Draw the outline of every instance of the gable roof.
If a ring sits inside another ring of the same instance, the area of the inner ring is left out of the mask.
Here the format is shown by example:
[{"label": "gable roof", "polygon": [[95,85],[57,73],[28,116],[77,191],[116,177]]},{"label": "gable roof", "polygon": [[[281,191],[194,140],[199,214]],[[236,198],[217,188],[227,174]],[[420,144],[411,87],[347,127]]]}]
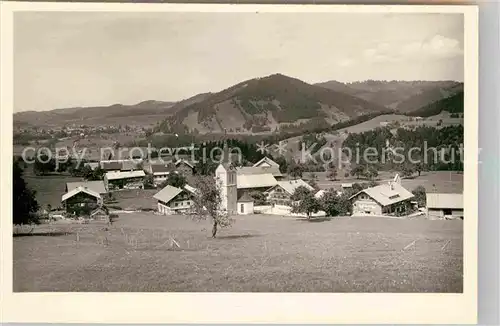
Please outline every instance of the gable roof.
[{"label": "gable roof", "polygon": [[464,209],[464,201],[462,193],[426,193],[426,204],[427,208],[442,209]]},{"label": "gable roof", "polygon": [[68,192],[76,188],[81,187],[85,187],[97,193],[102,194],[107,193],[104,183],[101,179],[96,181],[90,181],[74,182],[70,182],[66,183],[66,191]]},{"label": "gable roof", "polygon": [[108,172],[104,175],[106,176],[107,180],[114,180],[130,178],[144,177],[146,173],[142,170],[137,170],[135,171],[128,171],[112,172]]},{"label": "gable roof", "polygon": [[[414,197],[414,195],[399,184],[394,182],[391,184],[384,184],[362,190],[349,198],[351,199],[355,197],[361,193],[366,193],[370,197],[383,206],[387,206],[406,200],[410,199]],[[392,189],[390,188],[392,184]]]},{"label": "gable roof", "polygon": [[98,199],[102,199],[101,198],[100,194],[94,191],[84,187],[80,186],[80,187],[75,188],[62,196],[62,202],[63,202],[81,192],[87,193],[88,194]]},{"label": "gable roof", "polygon": [[[301,186],[306,188],[311,191],[315,190],[314,189],[313,187],[308,184],[308,183],[301,179],[298,179],[294,180],[288,180],[278,181],[276,186],[280,187],[288,193],[288,194],[293,195],[293,194],[297,188],[301,187]],[[270,188],[268,191],[271,190]]]},{"label": "gable roof", "polygon": [[254,166],[250,167],[238,167],[237,170],[238,175],[249,175],[266,174],[270,173],[271,174],[275,177],[281,177],[282,173],[280,172],[279,167],[273,166],[265,167],[267,166],[261,166],[259,167]]},{"label": "gable roof", "polygon": [[245,174],[241,175],[237,175],[236,182],[237,180],[237,188],[239,189],[260,188],[264,188],[271,187],[277,184],[277,181],[272,174],[269,173],[265,174],[259,174],[251,175]]},{"label": "gable roof", "polygon": [[254,199],[250,197],[247,193],[245,193],[236,201],[241,203],[248,202],[254,202]]},{"label": "gable roof", "polygon": [[153,174],[158,173],[166,174],[167,173],[171,172],[172,169],[164,164],[152,164],[151,167],[151,171]]},{"label": "gable roof", "polygon": [[279,170],[279,164],[272,160],[266,156],[252,166],[255,167],[260,167],[262,163],[263,164],[266,163],[270,165],[270,166],[277,167],[278,167]]},{"label": "gable roof", "polygon": [[194,166],[189,162],[183,159],[181,159],[175,162],[175,166],[177,166],[182,163],[186,164],[187,165],[192,169],[194,169]]},{"label": "gable roof", "polygon": [[182,189],[167,185],[161,190],[152,197],[154,198],[165,203],[168,203],[183,191]]}]

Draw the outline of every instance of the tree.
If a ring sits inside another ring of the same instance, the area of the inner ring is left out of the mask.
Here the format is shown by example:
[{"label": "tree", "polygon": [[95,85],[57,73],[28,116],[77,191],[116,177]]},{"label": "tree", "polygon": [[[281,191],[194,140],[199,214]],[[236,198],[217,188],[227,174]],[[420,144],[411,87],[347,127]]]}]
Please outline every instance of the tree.
[{"label": "tree", "polygon": [[276,158],[275,162],[279,164],[279,169],[281,173],[286,173],[288,170],[288,163],[284,156],[280,156]]},{"label": "tree", "polygon": [[407,178],[411,177],[414,173],[414,167],[408,164],[406,164],[402,167],[402,171],[401,172],[403,177]]},{"label": "tree", "polygon": [[39,210],[39,205],[35,197],[36,193],[35,191],[27,187],[25,180],[23,178],[23,171],[17,162],[14,162],[13,167],[13,224],[16,225],[38,223],[38,217],[35,213]]},{"label": "tree", "polygon": [[378,175],[378,173],[377,169],[373,166],[369,166],[365,171],[364,175],[369,179],[371,180],[375,179]]},{"label": "tree", "polygon": [[151,174],[149,174],[144,177],[144,188],[147,189],[151,189],[155,188],[154,180],[154,176]]},{"label": "tree", "polygon": [[45,154],[38,156],[35,159],[34,166],[33,168],[36,175],[44,175],[51,172],[54,172],[56,167],[55,160],[54,158],[49,159],[49,157]]},{"label": "tree", "polygon": [[187,184],[187,180],[185,176],[179,173],[177,173],[173,172],[168,175],[167,180],[162,183],[161,186],[162,188],[168,185],[179,188],[182,188]]},{"label": "tree", "polygon": [[329,173],[328,171],[327,178],[330,180],[335,181],[338,173],[337,168],[334,166],[330,166]]},{"label": "tree", "polygon": [[418,206],[421,207],[425,207],[426,205],[426,189],[422,186],[417,186],[412,192],[412,193],[415,197],[415,199],[418,203]]},{"label": "tree", "polygon": [[315,198],[311,191],[307,192],[301,192],[298,196],[299,202],[292,205],[292,213],[302,213],[306,214],[308,220],[312,214],[317,212],[322,208],[317,198]]},{"label": "tree", "polygon": [[261,205],[266,205],[267,203],[267,199],[265,194],[259,191],[254,191],[249,194],[249,195],[254,201],[254,205],[258,206]]},{"label": "tree", "polygon": [[300,165],[294,164],[292,164],[288,166],[288,174],[295,179],[301,178],[303,173],[303,169]]},{"label": "tree", "polygon": [[361,178],[359,177],[365,175],[365,167],[362,165],[356,165],[356,166],[352,168],[350,172],[351,176],[356,176],[357,179]]},{"label": "tree", "polygon": [[228,227],[232,224],[233,220],[226,211],[222,209],[222,198],[220,188],[213,177],[207,176],[200,176],[196,179],[195,184],[196,192],[193,197],[193,210],[192,217],[199,220],[204,220],[208,219],[213,223],[212,232],[212,237],[216,239],[217,232],[219,227]]},{"label": "tree", "polygon": [[299,186],[290,197],[292,201],[299,201],[304,197],[307,195],[311,194],[312,196],[312,192],[307,188],[303,186]]},{"label": "tree", "polygon": [[93,176],[93,171],[91,167],[89,166],[85,166],[81,169],[80,170],[80,175],[86,180],[92,180]]}]

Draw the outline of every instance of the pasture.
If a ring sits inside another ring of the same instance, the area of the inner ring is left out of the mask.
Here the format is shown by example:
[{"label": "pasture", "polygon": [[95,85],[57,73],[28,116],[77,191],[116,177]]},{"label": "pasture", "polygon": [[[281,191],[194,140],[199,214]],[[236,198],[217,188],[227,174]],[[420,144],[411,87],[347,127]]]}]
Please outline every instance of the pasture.
[{"label": "pasture", "polygon": [[[238,216],[232,227],[220,231],[217,239],[210,238],[210,223],[196,222],[184,216],[161,216],[150,213],[121,214],[116,222],[106,231],[104,224],[58,224],[37,226],[32,235],[14,236],[14,292],[54,291],[129,292],[371,292],[462,292],[463,282],[463,221],[431,221],[423,219],[391,219],[368,217],[310,221],[288,217],[258,215]],[[179,246],[174,245],[173,238]]]}]

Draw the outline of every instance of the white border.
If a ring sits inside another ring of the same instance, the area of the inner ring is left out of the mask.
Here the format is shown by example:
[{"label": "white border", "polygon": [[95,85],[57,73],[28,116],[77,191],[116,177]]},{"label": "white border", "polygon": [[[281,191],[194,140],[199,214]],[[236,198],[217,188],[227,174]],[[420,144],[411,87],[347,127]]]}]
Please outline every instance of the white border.
[{"label": "white border", "polygon": [[[2,2],[0,10],[1,34],[1,128],[3,135],[1,139],[1,152],[6,154],[1,163],[1,249],[1,322],[102,323],[328,323],[465,324],[475,324],[477,320],[477,236],[478,188],[477,184],[478,130],[478,11],[476,6],[416,6],[314,5],[248,5],[212,4],[54,3]],[[338,12],[390,13],[464,13],[465,89],[465,149],[464,191],[466,218],[464,222],[464,292],[460,294],[353,294],[237,293],[12,293],[12,233],[11,223],[12,201],[11,158],[12,149],[13,75],[13,14],[17,11],[95,11],[118,12]]]}]

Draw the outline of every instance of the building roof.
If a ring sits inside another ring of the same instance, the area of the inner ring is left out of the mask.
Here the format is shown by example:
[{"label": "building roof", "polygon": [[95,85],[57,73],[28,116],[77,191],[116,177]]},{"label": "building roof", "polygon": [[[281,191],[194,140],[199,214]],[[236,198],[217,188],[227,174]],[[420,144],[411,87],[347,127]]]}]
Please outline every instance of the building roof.
[{"label": "building roof", "polygon": [[265,174],[259,174],[251,175],[247,174],[237,175],[236,182],[237,180],[237,188],[239,189],[262,188],[266,188],[271,187],[277,184],[277,181],[271,173]]},{"label": "building roof", "polygon": [[189,162],[183,159],[181,159],[175,162],[175,166],[177,166],[182,163],[186,164],[187,165],[192,169],[194,169],[193,163],[192,165],[190,162]]},{"label": "building roof", "polygon": [[394,182],[388,183],[365,189],[361,191],[350,197],[350,200],[361,193],[365,193],[377,202],[383,206],[387,206],[406,200],[410,199],[414,197],[414,195],[399,184]]},{"label": "building roof", "polygon": [[281,177],[282,173],[280,172],[279,167],[273,166],[261,166],[257,167],[254,166],[250,167],[238,167],[237,170],[238,175],[243,175],[243,174],[247,175],[266,174],[270,173],[274,176],[277,177]]},{"label": "building roof", "polygon": [[343,188],[352,188],[353,186],[353,184],[351,183],[342,183],[341,186]]},{"label": "building roof", "polygon": [[106,171],[113,170],[121,170],[122,166],[122,164],[118,161],[101,161],[100,164],[101,168]]},{"label": "building roof", "polygon": [[135,171],[128,171],[112,172],[108,172],[104,175],[107,179],[108,180],[114,180],[130,178],[134,178],[143,177],[145,176],[145,172],[142,170],[137,170]]},{"label": "building roof", "polygon": [[249,202],[254,202],[254,199],[251,197],[246,193],[245,193],[236,201],[240,203]]},{"label": "building roof", "polygon": [[314,196],[315,198],[319,199],[323,197],[327,191],[323,189],[322,189],[317,192],[316,193]]},{"label": "building roof", "polygon": [[261,165],[266,163],[271,166],[277,167],[279,170],[279,164],[267,157],[266,156],[252,166],[254,167],[260,167]]},{"label": "building roof", "polygon": [[81,192],[87,193],[88,194],[96,198],[101,199],[101,198],[100,194],[94,191],[84,187],[80,186],[81,187],[74,188],[73,190],[69,191],[65,194],[62,197],[62,202],[63,202]]},{"label": "building roof", "polygon": [[66,191],[68,192],[76,188],[81,187],[85,187],[95,192],[100,194],[107,193],[104,183],[101,179],[97,181],[90,181],[74,182],[70,182],[66,183]]},{"label": "building roof", "polygon": [[196,193],[197,189],[187,184],[184,187],[185,190],[193,194]]},{"label": "building roof", "polygon": [[463,193],[426,193],[426,204],[427,208],[436,209],[463,209],[464,205]]},{"label": "building roof", "polygon": [[301,179],[297,179],[295,180],[287,180],[279,181],[277,182],[277,186],[279,186],[291,195],[295,192],[296,189],[302,186],[313,192],[314,188],[308,184],[308,183]]},{"label": "building roof", "polygon": [[154,174],[168,174],[170,171],[171,173],[171,168],[167,166],[164,164],[152,164],[151,167],[151,172]]},{"label": "building roof", "polygon": [[165,203],[168,203],[183,191],[182,189],[167,185],[161,190],[152,197],[154,198]]},{"label": "building roof", "polygon": [[122,164],[121,169],[123,171],[130,171],[138,169],[138,167],[139,163],[143,160],[137,159],[133,160],[133,159],[129,160],[124,160],[120,163]]}]

